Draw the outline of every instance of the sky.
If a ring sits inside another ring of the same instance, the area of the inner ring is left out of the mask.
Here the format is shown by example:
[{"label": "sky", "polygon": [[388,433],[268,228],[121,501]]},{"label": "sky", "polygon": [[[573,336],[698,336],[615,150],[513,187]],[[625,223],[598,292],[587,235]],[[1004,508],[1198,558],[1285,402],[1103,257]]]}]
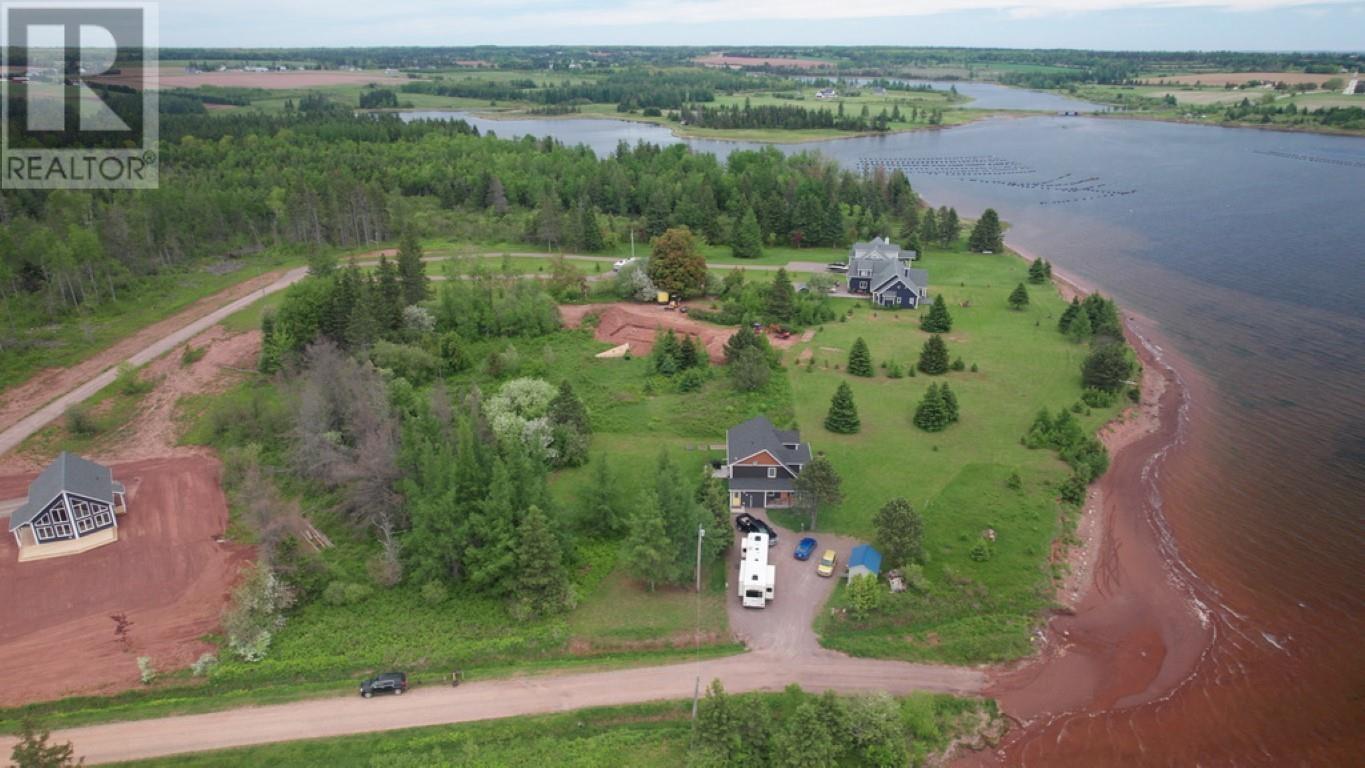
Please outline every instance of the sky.
[{"label": "sky", "polygon": [[403,45],[688,45],[715,47],[750,45],[876,45],[1189,50],[1312,50],[1365,51],[1365,0],[446,0],[159,0],[161,46],[268,47]]}]

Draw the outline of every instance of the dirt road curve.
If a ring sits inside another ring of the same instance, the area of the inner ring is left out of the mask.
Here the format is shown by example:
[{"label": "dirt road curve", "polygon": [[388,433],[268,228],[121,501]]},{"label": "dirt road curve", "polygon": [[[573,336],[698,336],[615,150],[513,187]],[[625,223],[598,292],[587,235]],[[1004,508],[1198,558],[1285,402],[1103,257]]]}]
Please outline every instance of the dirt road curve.
[{"label": "dirt road curve", "polygon": [[[774,657],[760,652],[704,662],[570,675],[553,675],[471,683],[455,688],[437,687],[418,689],[404,695],[365,700],[358,697],[324,699],[203,714],[84,727],[54,733],[56,742],[71,741],[88,765],[266,743],[572,710],[582,708],[691,697],[698,674],[704,687],[711,678],[721,678],[729,691],[777,691],[794,682],[809,690],[910,692],[916,689],[971,694],[980,689],[984,676],[979,671],[840,657],[803,660]],[[8,754],[14,740],[0,738],[0,754]]]},{"label": "dirt road curve", "polygon": [[[199,305],[147,328],[114,347],[67,371],[90,368],[78,379],[84,383],[63,392],[63,382],[48,382],[41,391],[44,397],[56,395],[55,399],[41,400],[42,406],[28,410],[33,401],[23,396],[22,391],[28,384],[9,394],[3,410],[25,408],[27,415],[14,422],[0,433],[0,456],[16,448],[26,438],[63,414],[66,409],[88,398],[111,383],[116,376],[116,366],[125,360],[135,366],[141,366],[172,350],[227,317],[251,305],[265,296],[283,289],[306,276],[306,268],[296,268],[263,285],[251,285],[249,292],[205,314]],[[44,377],[40,376],[29,384],[41,383]],[[210,299],[222,298],[221,292]]]}]

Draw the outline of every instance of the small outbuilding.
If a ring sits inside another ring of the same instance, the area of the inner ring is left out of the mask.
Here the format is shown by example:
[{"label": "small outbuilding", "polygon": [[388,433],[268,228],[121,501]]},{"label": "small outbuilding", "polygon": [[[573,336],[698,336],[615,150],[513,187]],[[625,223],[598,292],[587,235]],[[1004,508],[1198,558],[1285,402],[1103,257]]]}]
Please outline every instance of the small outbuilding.
[{"label": "small outbuilding", "polygon": [[117,540],[117,515],[126,511],[125,489],[123,484],[114,480],[108,468],[67,452],[63,452],[29,486],[27,501],[12,513],[8,526],[19,547],[19,561],[25,561],[83,552]]},{"label": "small outbuilding", "polygon": [[869,544],[860,544],[853,547],[848,561],[847,574],[848,581],[857,576],[870,575],[875,578],[879,576],[882,555]]}]

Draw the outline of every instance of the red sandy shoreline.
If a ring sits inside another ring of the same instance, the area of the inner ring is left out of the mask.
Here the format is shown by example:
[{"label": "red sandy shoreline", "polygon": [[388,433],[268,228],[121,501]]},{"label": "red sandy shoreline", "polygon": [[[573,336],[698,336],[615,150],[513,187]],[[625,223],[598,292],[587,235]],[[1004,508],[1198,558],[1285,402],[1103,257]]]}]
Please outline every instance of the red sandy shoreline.
[{"label": "red sandy shoreline", "polygon": [[[1112,455],[1111,468],[1091,489],[1076,530],[1081,543],[1065,553],[1070,570],[1057,592],[1058,610],[1040,633],[1038,655],[992,671],[987,694],[998,699],[1003,712],[1017,724],[996,752],[967,755],[959,762],[970,765],[1095,765],[1100,757],[1085,748],[1109,733],[1086,736],[1090,728],[1105,729],[1105,713],[1163,699],[1189,679],[1214,638],[1163,518],[1155,482],[1161,466],[1183,443],[1191,376],[1160,340],[1152,320],[1124,312],[1125,331],[1142,364],[1141,402],[1105,426],[1098,434]],[[1081,281],[1054,269],[1059,290],[1066,299],[1090,292]],[[1015,248],[1023,257],[1032,261],[1031,253]],[[1081,741],[1072,750],[1064,741]]]}]

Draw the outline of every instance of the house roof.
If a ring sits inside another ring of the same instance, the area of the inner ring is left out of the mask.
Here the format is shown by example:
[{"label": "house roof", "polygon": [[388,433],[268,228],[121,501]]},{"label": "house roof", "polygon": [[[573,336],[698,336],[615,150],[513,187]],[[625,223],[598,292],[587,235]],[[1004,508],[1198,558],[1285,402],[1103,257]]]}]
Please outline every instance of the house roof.
[{"label": "house roof", "polygon": [[13,531],[32,520],[59,494],[68,493],[111,504],[115,488],[122,491],[122,484],[115,483],[108,468],[67,452],[63,452],[29,486],[27,502],[13,512],[10,518],[9,530]]},{"label": "house roof", "polygon": [[[809,445],[800,441],[798,431],[777,430],[770,420],[763,416],[757,416],[733,427],[727,433],[727,462],[731,464],[761,451],[767,451],[786,465],[809,463],[811,456]],[[789,444],[795,444],[796,448],[788,448]]]},{"label": "house roof", "polygon": [[879,572],[882,558],[881,554],[870,545],[866,544],[861,544],[853,547],[848,563],[849,570],[862,565],[874,574]]}]

